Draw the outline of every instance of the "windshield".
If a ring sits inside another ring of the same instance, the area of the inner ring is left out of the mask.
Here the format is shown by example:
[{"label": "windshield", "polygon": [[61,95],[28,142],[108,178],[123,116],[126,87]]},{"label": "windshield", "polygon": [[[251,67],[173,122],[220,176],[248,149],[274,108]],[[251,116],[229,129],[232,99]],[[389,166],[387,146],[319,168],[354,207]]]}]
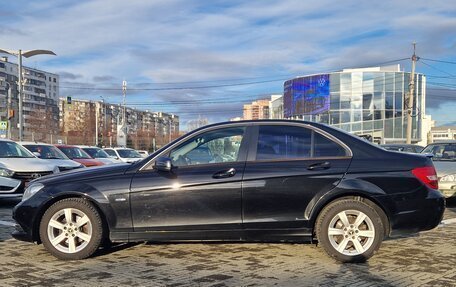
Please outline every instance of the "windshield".
[{"label": "windshield", "polygon": [[110,149],[105,149],[107,150],[103,150],[111,157],[117,157],[117,155],[115,151]]},{"label": "windshield", "polygon": [[454,144],[432,144],[426,147],[421,153],[429,153],[433,155],[433,160],[438,161],[456,161],[456,143]]},{"label": "windshield", "polygon": [[36,157],[23,147],[18,144],[14,142],[2,141],[0,141],[0,158],[32,158]]},{"label": "windshield", "polygon": [[83,148],[83,150],[87,153],[93,158],[109,158],[109,156],[105,151],[100,148]]},{"label": "windshield", "polygon": [[59,147],[59,148],[68,158],[73,159],[91,159],[91,157],[85,152],[81,149],[77,147]]},{"label": "windshield", "polygon": [[119,153],[120,157],[125,158],[142,158],[142,157],[136,150],[128,149],[118,149],[117,152]]},{"label": "windshield", "polygon": [[44,159],[63,159],[67,160],[69,158],[64,154],[63,154],[60,150],[53,146],[43,145],[24,145],[29,151],[34,152],[40,153],[40,154],[39,158]]}]

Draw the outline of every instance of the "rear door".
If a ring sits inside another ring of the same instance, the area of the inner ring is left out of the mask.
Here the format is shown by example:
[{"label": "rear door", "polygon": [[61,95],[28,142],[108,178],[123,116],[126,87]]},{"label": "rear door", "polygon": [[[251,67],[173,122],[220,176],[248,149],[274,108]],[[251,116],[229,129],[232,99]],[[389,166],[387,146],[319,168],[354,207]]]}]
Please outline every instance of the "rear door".
[{"label": "rear door", "polygon": [[244,174],[243,187],[243,220],[244,228],[261,229],[290,228],[307,228],[307,220],[305,212],[312,199],[323,195],[335,187],[339,183],[349,166],[351,159],[351,152],[346,146],[330,135],[313,127],[300,125],[268,124],[269,125],[258,125],[250,147],[249,155]]}]

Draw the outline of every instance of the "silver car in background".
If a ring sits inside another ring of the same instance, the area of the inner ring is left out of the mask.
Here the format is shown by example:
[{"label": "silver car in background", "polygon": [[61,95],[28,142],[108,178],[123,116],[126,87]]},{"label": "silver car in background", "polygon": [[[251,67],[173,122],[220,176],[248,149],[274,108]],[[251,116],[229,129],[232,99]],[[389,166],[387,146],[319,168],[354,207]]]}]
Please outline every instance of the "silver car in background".
[{"label": "silver car in background", "polygon": [[72,170],[85,167],[83,165],[70,159],[62,152],[56,147],[50,144],[45,143],[29,142],[17,142],[21,145],[27,149],[31,152],[36,156],[41,159],[49,162],[49,163],[57,165],[60,171],[60,172]]},{"label": "silver car in background", "polygon": [[48,175],[59,172],[59,168],[55,165],[38,158],[24,147],[10,140],[0,139],[0,198],[22,197],[24,190],[32,180]]},{"label": "silver car in background", "polygon": [[107,154],[103,149],[95,146],[87,146],[79,145],[76,147],[79,147],[85,151],[90,156],[95,159],[98,160],[106,165],[119,163],[123,163],[120,159],[116,159]]},{"label": "silver car in background", "polygon": [[449,198],[451,197],[456,198],[456,141],[448,141],[446,142],[442,142],[429,144],[421,153],[426,154],[432,154],[432,157],[439,181],[439,189],[445,197]]}]

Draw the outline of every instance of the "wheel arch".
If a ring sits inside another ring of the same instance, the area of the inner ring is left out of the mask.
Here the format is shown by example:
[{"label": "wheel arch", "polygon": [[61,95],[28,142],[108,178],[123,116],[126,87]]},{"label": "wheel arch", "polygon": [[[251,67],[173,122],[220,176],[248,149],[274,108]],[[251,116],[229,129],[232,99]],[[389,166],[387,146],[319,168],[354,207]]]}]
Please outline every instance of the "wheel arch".
[{"label": "wheel arch", "polygon": [[389,236],[391,230],[391,226],[390,219],[386,210],[382,203],[369,193],[359,191],[355,190],[351,190],[343,193],[335,194],[331,196],[324,199],[320,199],[314,206],[310,212],[309,217],[310,225],[312,228],[312,233],[315,238],[315,233],[317,220],[323,209],[332,203],[338,200],[346,199],[350,199],[366,203],[374,209],[379,215],[382,221],[384,229],[384,233],[385,237]]},{"label": "wheel arch", "polygon": [[55,203],[61,200],[71,198],[81,198],[86,200],[90,202],[95,208],[99,214],[102,221],[103,226],[104,230],[104,237],[109,235],[110,226],[105,210],[101,206],[99,202],[93,198],[85,194],[81,194],[80,192],[68,192],[60,195],[52,197],[42,205],[40,209],[35,217],[32,227],[32,238],[34,242],[41,243],[39,232],[40,224],[46,210]]}]

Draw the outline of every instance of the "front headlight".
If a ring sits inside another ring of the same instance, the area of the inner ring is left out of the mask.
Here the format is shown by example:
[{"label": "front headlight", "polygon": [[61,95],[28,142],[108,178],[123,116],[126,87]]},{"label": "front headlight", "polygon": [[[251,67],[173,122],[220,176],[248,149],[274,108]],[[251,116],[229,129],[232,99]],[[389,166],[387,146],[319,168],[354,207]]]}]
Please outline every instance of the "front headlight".
[{"label": "front headlight", "polygon": [[44,187],[44,185],[40,183],[32,183],[25,191],[23,195],[22,200],[23,201],[27,200],[29,198],[39,191]]},{"label": "front headlight", "polygon": [[54,174],[57,173],[61,172],[60,171],[59,167],[57,166],[56,165],[53,171]]},{"label": "front headlight", "polygon": [[456,174],[451,174],[443,176],[440,180],[442,182],[456,182]]},{"label": "front headlight", "polygon": [[12,177],[14,173],[14,172],[8,169],[4,168],[0,168],[0,176],[5,177]]}]

